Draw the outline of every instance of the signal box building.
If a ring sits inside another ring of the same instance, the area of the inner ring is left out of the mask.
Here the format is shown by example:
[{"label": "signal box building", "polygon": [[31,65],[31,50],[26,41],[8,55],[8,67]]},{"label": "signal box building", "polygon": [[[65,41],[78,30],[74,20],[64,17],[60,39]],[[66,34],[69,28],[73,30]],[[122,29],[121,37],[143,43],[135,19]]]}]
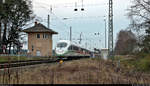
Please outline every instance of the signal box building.
[{"label": "signal box building", "polygon": [[24,30],[22,31],[28,33],[28,50],[29,50],[28,54],[32,56],[47,56],[45,57],[49,56],[52,56],[52,44],[53,46],[52,35],[55,34],[59,34],[51,29],[49,29],[42,24],[35,22],[35,25],[34,26]]}]

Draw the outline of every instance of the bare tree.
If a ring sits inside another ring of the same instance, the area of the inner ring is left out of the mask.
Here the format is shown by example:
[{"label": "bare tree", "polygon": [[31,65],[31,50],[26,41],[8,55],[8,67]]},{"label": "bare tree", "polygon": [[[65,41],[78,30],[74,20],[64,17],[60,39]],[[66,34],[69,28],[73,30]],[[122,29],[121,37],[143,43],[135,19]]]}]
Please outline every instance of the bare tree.
[{"label": "bare tree", "polygon": [[146,27],[149,27],[150,25],[149,26],[150,18],[150,0],[133,0],[132,3],[133,3],[128,10],[129,12],[128,11],[128,16],[131,20],[131,25],[130,23],[131,28],[135,29],[133,30],[138,30],[142,29]]},{"label": "bare tree", "polygon": [[[149,40],[150,36],[150,0],[133,0],[133,2],[132,6],[128,9],[129,11],[128,16],[131,20],[130,28],[131,28],[139,32],[141,34],[136,36],[138,36],[138,42],[139,46],[142,50],[143,51],[145,52],[143,53],[149,53],[150,49],[149,42],[150,44],[150,38]],[[144,32],[141,32],[141,30],[144,30]]]}]

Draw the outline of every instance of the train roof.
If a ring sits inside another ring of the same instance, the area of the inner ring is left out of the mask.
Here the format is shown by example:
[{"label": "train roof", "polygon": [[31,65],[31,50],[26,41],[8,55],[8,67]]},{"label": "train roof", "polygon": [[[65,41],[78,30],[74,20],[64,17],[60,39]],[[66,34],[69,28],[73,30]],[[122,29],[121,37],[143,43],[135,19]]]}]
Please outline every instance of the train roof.
[{"label": "train roof", "polygon": [[56,43],[64,42],[68,44],[70,44],[80,47],[85,50],[92,51],[90,50],[85,48],[80,45],[70,41],[71,40],[60,40]]},{"label": "train roof", "polygon": [[56,43],[64,42],[68,44],[70,44],[81,47],[81,46],[77,44],[72,42],[69,40],[60,40]]},{"label": "train roof", "polygon": [[70,43],[70,41],[68,40],[59,40],[57,43],[63,42]]}]

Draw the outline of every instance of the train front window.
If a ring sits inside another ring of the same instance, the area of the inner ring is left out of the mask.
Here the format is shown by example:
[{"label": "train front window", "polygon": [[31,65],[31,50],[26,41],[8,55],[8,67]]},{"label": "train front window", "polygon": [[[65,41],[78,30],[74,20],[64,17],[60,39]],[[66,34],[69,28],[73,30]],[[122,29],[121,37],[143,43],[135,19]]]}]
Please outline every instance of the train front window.
[{"label": "train front window", "polygon": [[67,46],[67,43],[59,43],[58,42],[57,47],[62,48],[63,48]]}]

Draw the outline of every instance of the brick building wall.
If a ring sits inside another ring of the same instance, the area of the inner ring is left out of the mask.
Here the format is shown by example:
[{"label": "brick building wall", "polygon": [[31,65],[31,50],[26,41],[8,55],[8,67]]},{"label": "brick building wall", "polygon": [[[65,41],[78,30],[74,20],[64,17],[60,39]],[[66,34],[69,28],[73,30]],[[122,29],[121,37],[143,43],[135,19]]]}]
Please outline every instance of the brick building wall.
[{"label": "brick building wall", "polygon": [[[29,53],[33,56],[52,56],[52,34],[48,33],[28,33],[28,45]],[[39,35],[40,37],[40,38],[36,36]]]}]

